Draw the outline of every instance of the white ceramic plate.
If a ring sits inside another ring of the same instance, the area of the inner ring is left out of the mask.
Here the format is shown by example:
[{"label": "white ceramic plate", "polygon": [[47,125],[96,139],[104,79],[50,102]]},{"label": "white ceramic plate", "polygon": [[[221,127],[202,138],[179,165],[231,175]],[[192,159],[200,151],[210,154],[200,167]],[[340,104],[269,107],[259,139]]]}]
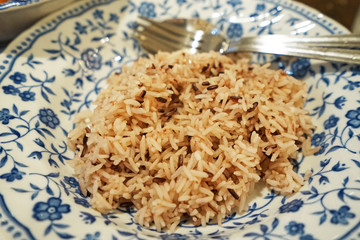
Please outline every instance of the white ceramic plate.
[{"label": "white ceramic plate", "polygon": [[[75,113],[88,107],[110,74],[143,54],[137,43],[131,36],[134,22],[139,15],[161,19],[177,17],[200,17],[215,23],[227,37],[276,33],[299,34],[335,34],[347,32],[345,28],[306,6],[283,0],[188,0],[138,1],[90,0],[80,2],[41,21],[12,42],[0,56],[0,232],[3,239],[200,239],[357,239],[360,233],[360,154],[360,66],[298,59],[286,59],[270,58],[296,77],[301,78],[310,85],[307,107],[317,128],[312,141],[313,146],[322,146],[321,151],[314,156],[298,159],[300,174],[309,169],[314,173],[301,191],[287,198],[276,195],[260,184],[249,204],[249,210],[243,214],[228,216],[222,226],[210,225],[204,228],[182,224],[176,233],[158,233],[152,229],[148,230],[133,222],[133,209],[122,209],[122,213],[101,214],[91,208],[86,197],[81,195],[77,180],[72,177],[72,170],[67,164],[74,155],[66,146],[66,134],[72,127],[72,122]],[[254,61],[263,61],[266,55],[254,55]]]}]

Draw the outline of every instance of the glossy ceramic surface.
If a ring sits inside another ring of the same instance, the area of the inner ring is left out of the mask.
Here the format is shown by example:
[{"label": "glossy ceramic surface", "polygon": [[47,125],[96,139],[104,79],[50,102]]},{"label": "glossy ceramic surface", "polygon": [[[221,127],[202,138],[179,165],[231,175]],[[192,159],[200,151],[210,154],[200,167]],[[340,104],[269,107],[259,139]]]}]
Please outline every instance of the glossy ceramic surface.
[{"label": "glossy ceramic surface", "polygon": [[66,146],[66,133],[73,127],[72,122],[76,113],[89,107],[109,75],[144,54],[132,36],[134,22],[139,15],[160,19],[179,17],[198,17],[212,21],[228,38],[275,33],[300,34],[336,34],[348,32],[342,26],[306,6],[283,0],[214,0],[192,1],[183,0],[141,1],[90,0],[80,2],[39,22],[11,43],[0,56],[0,179],[0,235],[8,239],[201,239],[358,239],[360,232],[360,113],[360,66],[290,58],[281,59],[260,54],[252,55],[255,62],[272,61],[295,77],[307,82],[309,86],[309,97],[306,105],[317,127],[312,140],[312,146],[321,146],[320,152],[310,157],[299,156],[295,165],[301,175],[309,168],[314,174],[298,193],[288,197],[276,195],[260,184],[251,198],[248,211],[240,215],[235,214],[227,217],[221,226],[210,224],[206,227],[194,227],[183,222],[176,233],[158,232],[140,227],[133,220],[134,209],[127,208],[105,215],[91,209],[88,198],[80,193],[79,185],[68,163],[74,155]]}]

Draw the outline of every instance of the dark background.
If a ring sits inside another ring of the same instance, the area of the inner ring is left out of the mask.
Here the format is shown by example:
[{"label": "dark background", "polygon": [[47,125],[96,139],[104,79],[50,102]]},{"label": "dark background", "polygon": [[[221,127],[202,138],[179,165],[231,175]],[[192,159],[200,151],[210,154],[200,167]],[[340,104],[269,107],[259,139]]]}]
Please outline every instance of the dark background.
[{"label": "dark background", "polygon": [[360,4],[360,0],[297,0],[297,1],[305,4],[318,10],[329,17],[337,21],[346,27],[350,30],[352,29],[354,20],[359,8]]}]

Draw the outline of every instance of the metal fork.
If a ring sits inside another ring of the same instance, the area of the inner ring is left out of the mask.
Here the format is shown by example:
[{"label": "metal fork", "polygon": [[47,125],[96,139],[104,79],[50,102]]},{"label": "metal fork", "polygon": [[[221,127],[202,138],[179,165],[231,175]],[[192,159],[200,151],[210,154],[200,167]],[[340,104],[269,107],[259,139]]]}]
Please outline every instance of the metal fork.
[{"label": "metal fork", "polygon": [[199,19],[170,19],[162,22],[158,22],[148,18],[141,17],[137,22],[138,26],[134,36],[145,50],[150,53],[155,53],[159,51],[166,51],[170,52],[182,49],[187,49],[192,53],[213,51],[218,51],[223,54],[234,52],[254,52],[290,56],[311,58],[332,61],[360,64],[360,35],[351,34],[345,35],[313,36],[268,35],[252,37],[245,37],[234,40],[227,39],[221,35],[219,30],[207,21]]}]

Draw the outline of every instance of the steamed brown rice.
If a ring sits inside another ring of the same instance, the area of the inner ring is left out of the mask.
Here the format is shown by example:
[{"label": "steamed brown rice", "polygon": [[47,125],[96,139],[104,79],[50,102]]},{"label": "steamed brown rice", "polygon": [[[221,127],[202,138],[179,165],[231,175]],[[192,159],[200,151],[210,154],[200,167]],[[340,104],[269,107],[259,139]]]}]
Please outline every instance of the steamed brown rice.
[{"label": "steamed brown rice", "polygon": [[74,168],[84,193],[89,192],[92,206],[102,212],[133,204],[137,210],[134,221],[149,228],[153,223],[158,230],[165,228],[173,231],[184,217],[189,217],[195,225],[204,225],[214,218],[220,225],[223,218],[234,211],[240,212],[247,209],[247,198],[256,183],[263,179],[268,187],[283,194],[288,194],[298,191],[304,180],[294,171],[289,159],[295,158],[300,147],[312,154],[309,142],[313,126],[307,113],[303,108],[306,95],[306,84],[282,72],[268,69],[267,66],[250,65],[246,59],[233,60],[226,56],[213,52],[193,55],[181,52],[159,54],[140,59],[130,66],[123,67],[121,74],[114,74],[108,80],[108,87],[102,90],[94,103],[96,107],[94,111],[86,111],[78,115],[75,129],[69,133],[69,146],[77,153],[74,160]]}]

